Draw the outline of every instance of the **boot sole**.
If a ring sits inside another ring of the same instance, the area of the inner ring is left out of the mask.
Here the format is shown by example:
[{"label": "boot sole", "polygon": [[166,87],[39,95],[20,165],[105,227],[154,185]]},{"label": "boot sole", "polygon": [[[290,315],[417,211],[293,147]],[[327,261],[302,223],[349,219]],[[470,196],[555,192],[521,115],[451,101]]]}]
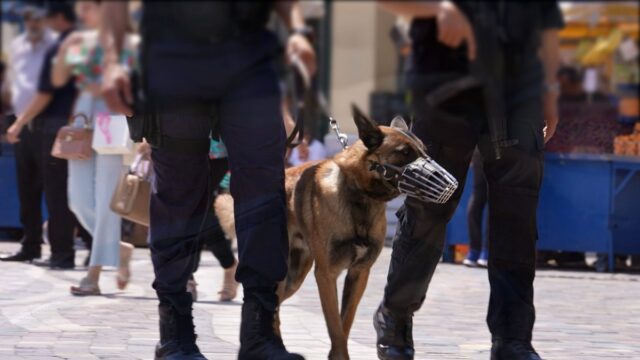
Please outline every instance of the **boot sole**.
[{"label": "boot sole", "polygon": [[414,357],[409,357],[403,356],[397,357],[399,356],[390,356],[385,353],[384,350],[378,349],[377,351],[378,359],[381,360],[414,360]]}]

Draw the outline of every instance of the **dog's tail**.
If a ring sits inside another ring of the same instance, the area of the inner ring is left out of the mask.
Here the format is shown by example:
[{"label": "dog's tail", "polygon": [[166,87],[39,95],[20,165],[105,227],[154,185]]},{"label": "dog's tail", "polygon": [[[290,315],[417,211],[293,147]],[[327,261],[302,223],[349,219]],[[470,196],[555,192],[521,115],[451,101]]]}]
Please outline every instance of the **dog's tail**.
[{"label": "dog's tail", "polygon": [[233,241],[237,240],[236,239],[235,223],[234,214],[234,202],[232,196],[229,194],[219,194],[214,203],[214,207],[215,213],[219,220],[221,227],[227,238]]}]

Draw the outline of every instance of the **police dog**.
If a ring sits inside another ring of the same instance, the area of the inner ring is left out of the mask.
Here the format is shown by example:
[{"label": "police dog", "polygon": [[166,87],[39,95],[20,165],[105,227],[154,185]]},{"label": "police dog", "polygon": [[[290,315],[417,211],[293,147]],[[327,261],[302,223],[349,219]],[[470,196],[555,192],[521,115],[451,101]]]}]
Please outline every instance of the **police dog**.
[{"label": "police dog", "polygon": [[[383,247],[386,233],[385,203],[398,196],[400,192],[384,180],[378,172],[372,171],[371,163],[389,164],[401,167],[417,159],[424,145],[406,135],[408,129],[404,120],[397,116],[389,127],[376,125],[354,106],[352,110],[359,136],[358,141],[332,158],[287,169],[285,181],[288,211],[289,257],[287,278],[279,284],[278,293],[280,303],[293,295],[300,287],[313,265],[323,311],[332,345],[328,359],[349,359],[347,344],[348,337],[356,312],[357,307],[365,290],[371,267],[378,257]],[[231,197],[227,196],[218,198],[215,207],[223,228],[229,238],[234,238]],[[340,309],[337,292],[337,277],[347,269]],[[275,329],[279,334],[279,322],[276,317]]]}]

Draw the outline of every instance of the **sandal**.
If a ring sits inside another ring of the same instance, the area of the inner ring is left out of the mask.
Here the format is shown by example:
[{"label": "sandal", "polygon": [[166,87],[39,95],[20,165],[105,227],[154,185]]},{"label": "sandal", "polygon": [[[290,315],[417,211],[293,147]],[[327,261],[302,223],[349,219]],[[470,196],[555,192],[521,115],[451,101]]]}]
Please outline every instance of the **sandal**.
[{"label": "sandal", "polygon": [[126,243],[121,243],[120,250],[120,261],[116,278],[118,290],[124,290],[127,286],[129,282],[131,274],[130,267],[130,261],[132,257],[133,251],[133,245]]},{"label": "sandal", "polygon": [[75,296],[95,296],[102,295],[98,284],[90,282],[90,280],[86,278],[82,278],[80,282],[79,286],[71,286],[70,289],[71,294]]},{"label": "sandal", "polygon": [[235,279],[235,275],[237,267],[237,261],[235,261],[233,265],[229,269],[224,269],[223,282],[222,289],[218,292],[219,296],[219,301],[227,302],[232,300],[236,297],[239,284]]}]

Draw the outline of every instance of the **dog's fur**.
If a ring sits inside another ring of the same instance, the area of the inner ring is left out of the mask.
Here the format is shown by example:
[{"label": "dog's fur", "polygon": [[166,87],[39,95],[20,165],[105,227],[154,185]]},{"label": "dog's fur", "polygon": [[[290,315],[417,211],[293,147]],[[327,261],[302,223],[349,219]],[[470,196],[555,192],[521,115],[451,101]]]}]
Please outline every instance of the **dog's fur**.
[{"label": "dog's fur", "polygon": [[216,197],[214,204],[214,211],[219,221],[221,227],[227,239],[229,239],[232,241],[236,241],[237,235],[236,237],[234,215],[233,200],[230,194],[226,193],[222,193]]},{"label": "dog's fur", "polygon": [[[360,140],[331,159],[310,163],[287,169],[285,183],[288,209],[289,259],[287,278],[279,284],[278,293],[280,303],[294,294],[300,287],[314,263],[316,280],[332,346],[329,355],[329,359],[348,359],[347,341],[357,308],[366,286],[370,269],[381,252],[386,234],[386,221],[385,212],[386,202],[399,195],[398,190],[384,183],[378,173],[370,170],[370,161],[403,166],[415,160],[420,155],[418,147],[424,145],[411,141],[397,130],[408,130],[405,121],[398,117],[392,121],[391,127],[378,126],[353,106],[353,114],[358,130]],[[216,201],[215,210],[228,237],[234,239],[232,201],[231,196],[225,196]],[[336,285],[338,277],[343,270],[347,270],[342,299],[342,305],[339,309]],[[276,318],[275,328],[279,332],[279,322]]]}]

